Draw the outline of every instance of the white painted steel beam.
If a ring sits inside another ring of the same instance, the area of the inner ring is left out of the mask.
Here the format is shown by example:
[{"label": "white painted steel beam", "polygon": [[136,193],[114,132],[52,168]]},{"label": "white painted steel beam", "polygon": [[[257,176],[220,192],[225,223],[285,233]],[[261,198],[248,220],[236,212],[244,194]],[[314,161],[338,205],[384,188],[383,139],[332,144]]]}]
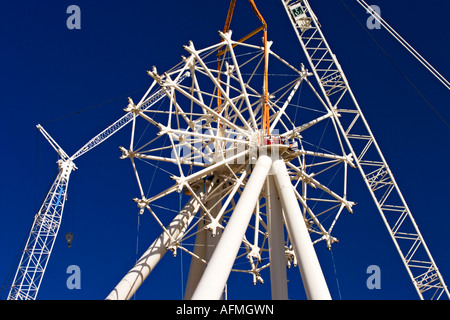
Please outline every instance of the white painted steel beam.
[{"label": "white painted steel beam", "polygon": [[[213,236],[211,231],[207,229],[208,220],[206,216],[201,219],[198,225],[198,232],[196,236],[194,250],[194,254],[208,262],[210,259],[220,238],[222,229],[218,228]],[[196,258],[192,257],[189,272],[184,298],[186,300],[190,300],[205,269],[206,264],[202,261]],[[218,185],[215,195],[216,199],[208,200],[205,206],[210,210],[211,218],[217,218],[222,209],[222,201],[220,200],[220,204],[217,204],[217,199],[222,197],[222,191],[223,185]]]},{"label": "white painted steel beam", "polygon": [[284,216],[289,235],[294,248],[307,297],[310,300],[332,300],[322,271],[322,270],[310,237],[304,221],[303,216],[296,197],[284,161],[280,159],[273,162],[272,169],[273,175],[283,209]]},{"label": "white painted steel beam", "polygon": [[218,300],[222,295],[226,283],[238,252],[252,215],[257,200],[259,199],[260,193],[272,163],[272,159],[264,155],[259,157],[248,180],[243,192],[214,252],[192,297],[192,300]]},{"label": "white painted steel beam", "polygon": [[148,249],[141,257],[135,265],[124,277],[117,285],[113,291],[107,296],[106,300],[129,300],[155,267],[167,251],[169,246],[174,245],[173,241],[178,238],[178,236],[184,233],[190,222],[199,209],[201,204],[193,196],[169,225],[167,228],[167,232],[163,231],[160,236],[156,239]]},{"label": "white painted steel beam", "polygon": [[267,205],[267,216],[269,236],[269,248],[270,270],[271,289],[272,299],[275,300],[288,300],[288,294],[286,268],[285,246],[282,209],[281,204],[274,180],[272,176],[268,176],[266,181]]},{"label": "white painted steel beam", "polygon": [[[205,268],[205,263],[197,258],[192,257],[191,260],[188,277],[185,290],[184,297],[185,300],[190,300],[198,283],[200,280]],[[194,247],[193,254],[200,258],[206,261],[206,257],[207,251],[206,247],[207,239],[208,234],[205,228],[206,223],[204,216],[198,224],[198,233],[196,234]]]}]

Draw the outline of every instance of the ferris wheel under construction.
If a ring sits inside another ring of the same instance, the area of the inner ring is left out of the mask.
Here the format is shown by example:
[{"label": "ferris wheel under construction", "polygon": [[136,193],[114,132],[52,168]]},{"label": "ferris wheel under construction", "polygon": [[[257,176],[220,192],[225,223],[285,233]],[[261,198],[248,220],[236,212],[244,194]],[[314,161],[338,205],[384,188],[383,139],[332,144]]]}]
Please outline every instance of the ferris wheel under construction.
[{"label": "ferris wheel under construction", "polygon": [[[37,127],[59,155],[59,173],[35,219],[7,299],[36,299],[61,221],[70,175],[76,168],[74,160],[97,146],[129,123],[132,127],[130,145],[120,147],[122,158],[130,160],[140,194],[134,199],[140,214],[149,214],[161,228],[161,233],[106,298],[110,300],[130,300],[166,253],[185,252],[192,258],[183,299],[194,300],[225,299],[227,292],[227,281],[231,271],[249,274],[253,284],[264,281],[260,271],[269,268],[272,299],[288,300],[286,267],[298,266],[307,298],[313,300],[330,300],[331,295],[315,250],[315,246],[324,245],[329,249],[339,241],[334,229],[342,215],[353,212],[357,200],[348,197],[348,176],[350,171],[358,171],[368,190],[420,299],[450,299],[450,294],[442,276],[365,118],[341,66],[326,40],[320,24],[308,0],[281,0],[282,4],[306,58],[303,64],[295,66],[272,50],[266,22],[253,0],[248,1],[261,25],[244,38],[234,39],[231,24],[236,0],[231,1],[224,28],[219,34],[219,42],[200,49],[192,42],[185,46],[185,55],[177,65],[162,74],[156,67],[146,73],[154,80],[138,103],[129,98],[125,115],[91,140],[72,156],[68,156],[42,126]],[[448,81],[372,10],[374,17],[446,87],[450,88]],[[181,193],[190,200],[176,208],[177,213],[169,224],[164,224],[157,209],[176,202]],[[308,104],[314,107],[297,114],[298,102],[308,98]],[[155,167],[162,173],[155,186]],[[364,9],[371,10],[363,0],[357,0]]]}]

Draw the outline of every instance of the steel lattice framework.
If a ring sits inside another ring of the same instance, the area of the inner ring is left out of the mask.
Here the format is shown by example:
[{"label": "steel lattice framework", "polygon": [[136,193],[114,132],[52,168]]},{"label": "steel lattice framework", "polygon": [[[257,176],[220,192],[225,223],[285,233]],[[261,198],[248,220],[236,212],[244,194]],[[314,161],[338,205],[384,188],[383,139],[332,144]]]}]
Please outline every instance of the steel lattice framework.
[{"label": "steel lattice framework", "polygon": [[[334,115],[307,78],[313,75],[302,66],[297,69],[270,50],[264,50],[264,47],[232,40],[230,32],[221,34],[222,42],[198,51],[192,42],[184,48],[189,54],[177,67],[161,75],[154,69],[147,73],[154,79],[153,90],[161,88],[166,94],[165,102],[157,108],[142,110],[139,103],[130,102],[127,110],[136,114],[133,124],[133,133],[129,149],[121,147],[123,158],[130,158],[138,182],[140,197],[135,199],[142,213],[147,210],[164,230],[157,242],[165,238],[164,246],[157,246],[161,251],[181,249],[193,256],[186,297],[189,298],[222,232],[230,222],[251,178],[261,155],[267,155],[274,159],[283,159],[294,187],[293,193],[301,205],[301,211],[314,244],[323,241],[329,246],[338,239],[331,235],[335,224],[343,210],[352,212],[353,203],[346,198],[347,167],[356,167],[351,155],[345,153]],[[275,192],[264,176],[253,208],[249,231],[245,234],[232,271],[250,273],[254,283],[263,280],[259,272],[269,266],[269,222],[267,217],[270,194]],[[196,210],[190,211],[182,226],[178,225],[176,236],[160,221],[161,211],[167,204],[167,197],[182,191],[192,196],[201,212],[197,218]],[[168,174],[174,183],[152,197],[148,197],[143,180],[154,175],[142,174],[137,161],[154,161],[154,166]],[[263,62],[267,53],[270,65],[290,81],[271,81],[269,105],[270,135],[262,129],[264,97]],[[298,100],[302,84],[310,90],[311,97],[315,98],[317,108],[302,112],[302,123],[297,123],[286,110]],[[157,251],[161,255],[155,242],[128,275],[132,277],[152,268],[159,259],[152,260]],[[329,122],[335,139],[329,145],[318,147],[319,139],[312,128],[324,126]],[[141,281],[124,279],[118,287],[135,283],[136,288],[115,289],[109,298],[130,298]],[[287,261],[296,265],[297,259],[289,237],[285,239],[284,231],[279,233],[283,237],[282,256],[287,255]],[[139,120],[146,120],[144,137],[139,129]],[[178,82],[177,79],[189,72],[189,81]],[[242,259],[247,260],[249,268],[243,268]],[[188,239],[195,237],[194,249]],[[216,68],[218,55],[221,67]],[[340,176],[330,185],[330,179]],[[142,143],[136,145],[138,138]],[[150,123],[154,130],[148,128]]]},{"label": "steel lattice framework", "polygon": [[55,237],[58,233],[67,192],[70,173],[74,168],[74,162],[58,160],[59,172],[46,197],[42,206],[39,211],[35,216],[32,228],[16,274],[14,283],[9,294],[8,299],[21,300],[34,300],[38,292],[53,246]]},{"label": "steel lattice framework", "polygon": [[[253,0],[249,1],[262,26],[241,40],[234,40],[229,29],[236,0],[232,0],[224,31],[219,33],[221,42],[199,50],[191,43],[184,47],[187,54],[178,65],[161,75],[155,67],[147,74],[154,80],[138,104],[129,99],[125,115],[88,142],[70,158],[42,127],[37,127],[61,157],[58,162],[59,172],[34,220],[8,299],[35,299],[44,274],[61,221],[70,174],[76,167],[73,161],[104,141],[127,124],[132,122],[132,132],[129,147],[120,147],[123,159],[130,159],[140,194],[135,199],[140,214],[150,214],[161,228],[161,234],[106,299],[130,299],[168,250],[175,255],[181,250],[192,256],[185,294],[185,299],[220,299],[226,291],[226,282],[231,271],[250,274],[253,284],[264,281],[261,271],[270,267],[272,298],[288,299],[286,266],[298,265],[308,299],[331,299],[314,247],[322,243],[329,249],[338,239],[334,228],[341,215],[353,211],[354,202],[347,198],[348,169],[359,170],[421,300],[450,298],[449,292],[387,163],[365,119],[340,65],[325,39],[318,21],[307,0],[281,0],[310,67],[293,65],[273,52],[267,37],[267,25]],[[260,31],[264,31],[263,44],[254,44],[247,40]]]},{"label": "steel lattice framework", "polygon": [[[272,298],[287,298],[285,264],[298,263],[308,299],[329,299],[329,294],[313,249],[303,245],[305,241],[314,244],[324,241],[329,248],[338,239],[331,234],[342,211],[352,212],[354,203],[347,198],[347,172],[349,167],[358,168],[366,184],[421,299],[439,299],[449,293],[363,114],[340,66],[324,37],[317,20],[307,1],[282,1],[312,71],[308,71],[303,65],[297,69],[270,50],[270,42],[261,46],[233,40],[231,31],[220,33],[222,42],[199,51],[192,43],[184,47],[188,54],[179,65],[161,75],[154,69],[148,73],[154,80],[152,86],[163,89],[167,102],[156,109],[142,110],[141,103],[131,102],[127,110],[134,113],[133,132],[129,149],[122,147],[123,157],[131,160],[140,190],[140,197],[135,199],[142,215],[147,209],[163,229],[161,235],[106,299],[129,299],[167,251],[180,249],[193,255],[185,298],[201,299],[219,298],[225,286],[230,270],[252,274],[253,283],[262,282],[261,270],[271,267]],[[143,177],[155,177],[141,172],[135,160],[144,161],[170,175],[174,182],[150,198],[144,191]],[[172,194],[183,191],[192,198],[166,229],[160,215]],[[306,108],[298,103],[302,86],[308,87],[321,108]],[[136,145],[139,128],[138,121],[143,119],[156,130],[145,130],[144,145]],[[292,76],[292,81],[280,81],[268,75],[267,65]],[[190,83],[176,81],[187,72],[190,76]],[[307,238],[298,239],[305,225],[308,232]],[[313,75],[318,83],[313,86],[309,78]],[[301,116],[297,118],[296,108],[302,108]],[[329,139],[325,142],[318,138],[325,134]],[[195,243],[188,242],[195,236]]]},{"label": "steel lattice framework", "polygon": [[438,299],[443,295],[450,297],[448,290],[413,217],[410,210],[376,141],[350,87],[343,71],[336,57],[331,50],[321,30],[320,25],[307,0],[301,1],[282,1],[303,49],[307,57],[328,106],[339,118],[339,129],[357,165],[396,247],[416,289],[421,299]]}]

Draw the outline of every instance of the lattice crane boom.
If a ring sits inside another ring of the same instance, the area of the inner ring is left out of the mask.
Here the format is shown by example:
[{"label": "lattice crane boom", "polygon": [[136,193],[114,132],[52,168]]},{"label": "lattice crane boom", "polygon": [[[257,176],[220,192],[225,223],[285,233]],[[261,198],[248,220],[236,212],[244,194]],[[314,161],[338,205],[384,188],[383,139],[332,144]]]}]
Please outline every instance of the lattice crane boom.
[{"label": "lattice crane boom", "polygon": [[35,127],[39,130],[49,143],[55,150],[61,158],[62,160],[66,160],[70,158],[69,157],[67,154],[57,143],[45,130],[42,126],[42,125],[39,124]]},{"label": "lattice crane boom", "polygon": [[421,299],[438,299],[445,296],[450,299],[449,292],[443,278],[436,265],[388,165],[374,137],[336,57],[331,50],[323,34],[317,18],[307,0],[281,0],[304,52],[307,58],[327,104],[334,114],[345,142],[352,155],[370,193],[396,247],[418,294]]},{"label": "lattice crane boom", "polygon": [[[135,114],[127,109],[126,108],[127,113],[96,136],[89,141],[74,154],[70,159],[74,160],[97,146],[106,140],[126,125],[131,122]],[[146,110],[155,104],[162,99],[165,95],[164,90],[159,90],[144,100],[139,102],[136,107],[142,110]],[[187,72],[181,76],[178,81],[179,82],[183,81],[187,77],[189,77],[189,73]],[[129,103],[133,103],[130,99]],[[151,90],[152,88],[148,89]]]}]

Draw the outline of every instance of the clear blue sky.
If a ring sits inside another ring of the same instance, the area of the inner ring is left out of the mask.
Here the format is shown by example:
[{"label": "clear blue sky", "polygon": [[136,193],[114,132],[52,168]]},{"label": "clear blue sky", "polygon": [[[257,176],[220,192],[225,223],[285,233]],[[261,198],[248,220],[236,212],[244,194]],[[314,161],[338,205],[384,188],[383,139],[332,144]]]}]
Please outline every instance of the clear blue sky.
[{"label": "clear blue sky", "polygon": [[[0,138],[2,153],[0,160],[0,280],[2,284],[22,249],[33,219],[56,174],[57,155],[34,127],[40,122],[70,156],[92,137],[123,115],[127,95],[140,96],[151,81],[145,71],[156,65],[161,72],[178,63],[183,52],[182,46],[192,39],[198,48],[218,42],[217,31],[223,28],[229,1],[136,1],[28,1],[0,2],[0,105],[3,111]],[[369,37],[339,1],[311,1],[329,43],[340,61],[359,103],[409,205],[431,252],[444,278],[450,283],[450,259],[447,248],[450,234],[449,185],[450,131]],[[128,145],[130,131],[129,127],[75,162],[79,169],[72,174],[62,225],[40,290],[39,299],[104,299],[136,261],[137,207],[131,199],[139,194],[129,161],[120,160],[119,145]],[[378,213],[362,182],[355,181],[349,189],[358,205],[353,215],[346,214],[339,222],[339,243],[333,249],[335,266],[328,251],[317,249],[333,299],[417,299],[416,294]],[[382,16],[417,50],[446,77],[450,77],[448,12],[450,3],[446,1],[397,1],[380,0],[368,3],[380,5]],[[450,124],[450,96],[448,91],[383,30],[369,30],[395,63],[410,79],[446,121]],[[269,38],[274,41],[273,50],[282,56],[306,62],[280,1],[255,1],[269,25]],[[137,299],[181,299],[180,259],[168,254],[138,292]],[[270,299],[269,284],[252,286],[250,276],[231,274],[229,299]],[[237,35],[243,35],[260,25],[245,0],[239,0],[232,28]],[[139,256],[161,231],[152,218],[143,215],[139,235]],[[77,4],[81,10],[81,30],[70,30],[66,28],[67,6]],[[81,271],[81,290],[68,290],[66,268],[77,264]],[[368,290],[366,268],[377,264],[381,271],[381,290]],[[304,293],[298,282],[298,268],[289,270],[289,290],[291,299],[304,299]],[[355,1],[345,0],[349,7],[364,24],[368,16]],[[68,250],[63,235],[70,230],[75,234],[72,247]],[[187,278],[188,257],[184,255],[183,280]],[[77,111],[101,104],[101,106],[73,115]]]}]

